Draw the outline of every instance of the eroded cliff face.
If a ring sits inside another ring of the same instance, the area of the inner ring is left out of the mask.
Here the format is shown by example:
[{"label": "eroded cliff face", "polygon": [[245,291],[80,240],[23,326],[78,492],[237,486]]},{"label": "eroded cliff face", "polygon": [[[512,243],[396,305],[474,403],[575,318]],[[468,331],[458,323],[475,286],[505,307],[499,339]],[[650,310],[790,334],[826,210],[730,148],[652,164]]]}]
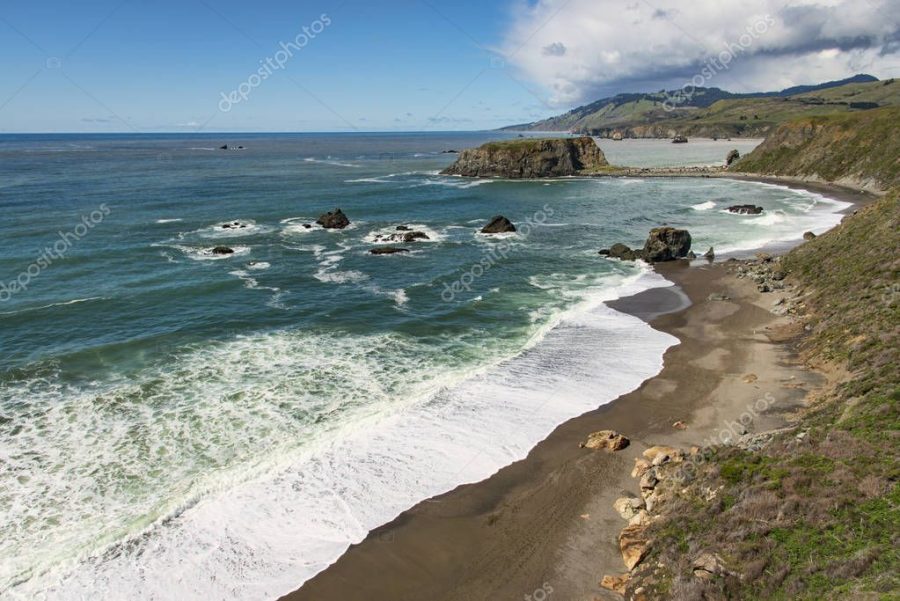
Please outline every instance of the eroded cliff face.
[{"label": "eroded cliff face", "polygon": [[443,175],[457,175],[471,177],[490,177],[520,179],[559,177],[577,175],[588,175],[610,169],[603,153],[591,137],[579,138],[541,139],[521,139],[509,141],[488,143],[478,148],[463,151],[455,163],[443,171]]},{"label": "eroded cliff face", "polygon": [[900,110],[896,107],[822,117],[804,118],[781,125],[753,152],[733,164],[730,171],[785,176],[816,181],[832,182],[879,192],[900,184],[900,118]]}]

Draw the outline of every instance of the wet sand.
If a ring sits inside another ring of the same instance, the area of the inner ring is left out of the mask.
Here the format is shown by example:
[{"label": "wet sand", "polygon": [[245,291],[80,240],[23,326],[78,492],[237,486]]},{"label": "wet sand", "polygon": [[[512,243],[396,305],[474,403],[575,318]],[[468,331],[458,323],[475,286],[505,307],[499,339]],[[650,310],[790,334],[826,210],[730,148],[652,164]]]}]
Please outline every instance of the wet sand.
[{"label": "wet sand", "polygon": [[[825,384],[825,377],[800,365],[790,342],[795,332],[769,310],[780,294],[760,294],[751,282],[733,277],[725,263],[707,264],[695,261],[659,265],[656,269],[676,286],[656,289],[610,303],[612,307],[649,321],[654,328],[675,335],[681,342],[666,353],[662,371],[635,390],[598,409],[562,424],[523,460],[506,467],[482,482],[466,485],[418,504],[349,549],[336,563],[282,599],[289,601],[469,601],[506,599],[613,600],[622,597],[599,587],[601,576],[625,572],[616,538],[625,524],[611,506],[624,492],[639,493],[637,482],[629,476],[635,459],[646,447],[659,444],[685,447],[707,443],[721,433],[735,430],[735,420],[765,399],[766,411],[754,411],[750,432],[778,428],[801,406],[808,392]],[[614,454],[578,447],[592,431],[614,429],[632,439],[629,448]],[[857,203],[867,203],[870,197],[828,188],[829,196]],[[731,301],[708,300],[711,294],[725,294]],[[686,421],[686,430],[673,428],[675,421]]]}]

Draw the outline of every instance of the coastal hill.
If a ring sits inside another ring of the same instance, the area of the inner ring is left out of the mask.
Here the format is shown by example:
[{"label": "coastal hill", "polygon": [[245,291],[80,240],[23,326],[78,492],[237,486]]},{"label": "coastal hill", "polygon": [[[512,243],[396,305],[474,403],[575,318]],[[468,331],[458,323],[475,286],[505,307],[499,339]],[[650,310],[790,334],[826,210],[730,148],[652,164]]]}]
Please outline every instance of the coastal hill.
[{"label": "coastal hill", "polygon": [[731,167],[729,171],[755,174],[789,176],[809,180],[831,182],[852,187],[878,192],[900,185],[900,106],[867,111],[801,118],[781,125],[758,147]]},{"label": "coastal hill", "polygon": [[850,79],[813,86],[791,88],[780,92],[749,94],[734,94],[715,88],[699,88],[689,96],[677,91],[637,94],[621,94],[580,107],[560,116],[541,121],[503,128],[510,131],[553,131],[583,133],[601,137],[650,138],[671,138],[677,135],[714,138],[741,137],[764,137],[782,123],[800,117],[861,111],[886,106],[900,106],[900,82],[893,80],[880,81],[870,76],[861,75]]},{"label": "coastal hill", "polygon": [[443,175],[457,175],[471,177],[500,177],[513,179],[570,176],[596,174],[610,168],[604,154],[590,137],[581,138],[525,139],[487,143],[478,148],[463,151],[455,163],[443,171]]}]

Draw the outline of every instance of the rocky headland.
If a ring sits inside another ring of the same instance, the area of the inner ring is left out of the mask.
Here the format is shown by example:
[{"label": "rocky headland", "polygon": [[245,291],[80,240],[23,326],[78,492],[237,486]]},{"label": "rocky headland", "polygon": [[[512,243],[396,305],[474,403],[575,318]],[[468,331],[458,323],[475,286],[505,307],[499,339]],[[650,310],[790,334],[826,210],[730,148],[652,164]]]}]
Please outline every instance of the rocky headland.
[{"label": "rocky headland", "polygon": [[590,136],[581,138],[523,139],[487,143],[476,149],[469,149],[460,153],[455,163],[443,171],[442,175],[454,175],[472,177],[526,179],[596,174],[608,170],[610,166],[604,154]]}]

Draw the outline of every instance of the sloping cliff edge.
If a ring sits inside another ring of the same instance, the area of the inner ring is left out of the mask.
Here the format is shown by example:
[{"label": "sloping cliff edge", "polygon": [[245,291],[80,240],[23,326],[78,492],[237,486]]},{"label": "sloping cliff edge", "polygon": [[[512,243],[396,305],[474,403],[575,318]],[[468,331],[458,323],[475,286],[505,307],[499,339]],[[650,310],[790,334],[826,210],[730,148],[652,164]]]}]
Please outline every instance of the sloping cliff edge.
[{"label": "sloping cliff edge", "polygon": [[761,175],[787,176],[807,181],[832,183],[882,194],[892,187],[900,185],[900,108],[893,107],[857,113],[798,119],[782,125],[769,135],[762,144],[731,167],[728,172]]},{"label": "sloping cliff edge", "polygon": [[897,535],[900,530],[900,486],[897,459],[900,454],[900,297],[898,280],[900,189],[895,189],[825,234],[803,244],[781,258],[736,265],[738,273],[753,274],[761,270],[780,271],[793,292],[776,310],[793,317],[793,331],[802,333],[795,342],[805,363],[839,375],[804,408],[792,426],[772,432],[745,435],[722,445],[671,451],[661,462],[639,459],[634,469],[647,500],[644,518],[624,529],[619,542],[637,564],[630,573],[604,577],[604,583],[631,600],[686,599],[893,599],[900,589]]}]

